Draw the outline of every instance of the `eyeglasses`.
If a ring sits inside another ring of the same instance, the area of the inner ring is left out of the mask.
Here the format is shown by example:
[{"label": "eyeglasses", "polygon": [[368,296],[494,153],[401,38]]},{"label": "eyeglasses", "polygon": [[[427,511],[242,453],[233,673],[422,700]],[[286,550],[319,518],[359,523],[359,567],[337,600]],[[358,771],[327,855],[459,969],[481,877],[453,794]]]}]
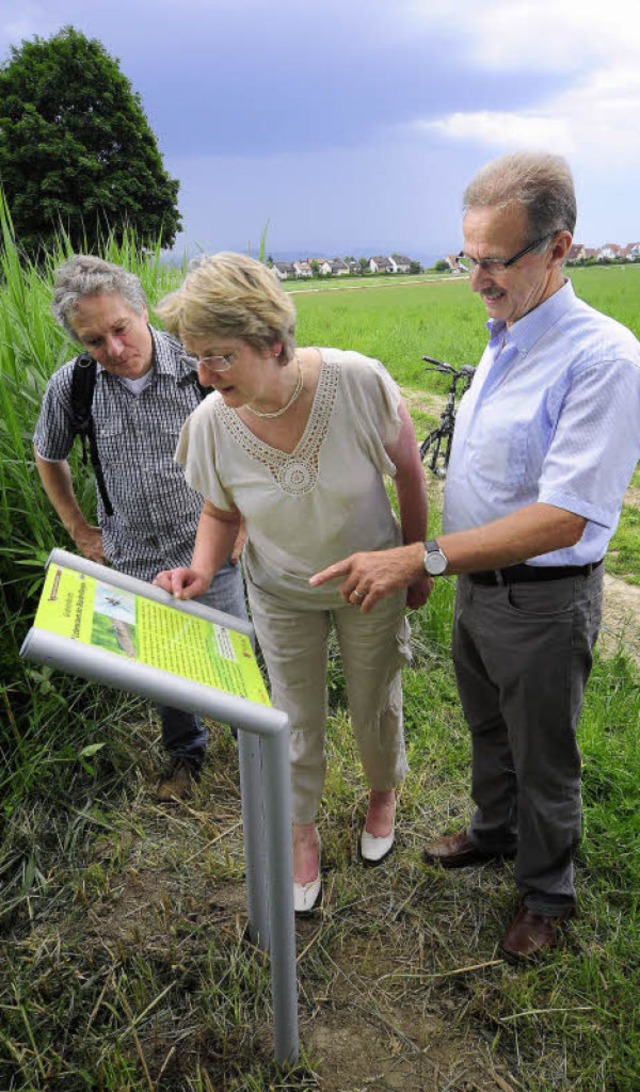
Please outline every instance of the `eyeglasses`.
[{"label": "eyeglasses", "polygon": [[478,268],[485,273],[500,273],[509,268],[527,254],[533,251],[555,233],[549,233],[544,236],[539,238],[519,251],[509,259],[489,258],[476,259],[462,251],[458,254],[458,259],[461,259],[468,264],[468,269],[471,274]]},{"label": "eyeglasses", "polygon": [[223,372],[229,369],[232,365],[235,359],[238,354],[239,350],[234,350],[225,355],[213,355],[201,357],[193,354],[196,358],[199,365],[203,365],[218,372]]}]

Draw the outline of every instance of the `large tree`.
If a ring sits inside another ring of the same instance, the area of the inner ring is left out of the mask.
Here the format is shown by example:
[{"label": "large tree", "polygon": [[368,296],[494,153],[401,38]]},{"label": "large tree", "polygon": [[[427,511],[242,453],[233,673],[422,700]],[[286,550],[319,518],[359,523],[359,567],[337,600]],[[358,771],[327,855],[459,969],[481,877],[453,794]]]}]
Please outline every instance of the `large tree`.
[{"label": "large tree", "polygon": [[134,229],[140,242],[151,246],[161,237],[163,246],[171,246],[181,225],[176,202],[179,183],[166,173],[154,134],[149,125],[138,94],[99,41],[91,39],[69,26],[48,39],[35,38],[11,49],[11,57],[0,69],[0,179],[12,216],[18,244],[33,256],[48,245],[59,228],[67,232],[76,249],[96,249],[101,238],[111,231],[118,238],[127,227]]}]

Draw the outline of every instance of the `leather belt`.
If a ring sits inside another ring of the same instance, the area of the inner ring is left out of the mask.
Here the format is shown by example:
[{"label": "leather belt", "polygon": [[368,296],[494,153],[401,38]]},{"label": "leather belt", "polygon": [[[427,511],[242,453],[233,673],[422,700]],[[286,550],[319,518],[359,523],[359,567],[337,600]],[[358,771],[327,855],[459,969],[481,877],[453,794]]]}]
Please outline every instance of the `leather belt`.
[{"label": "leather belt", "polygon": [[534,582],[553,581],[575,576],[581,576],[586,577],[598,569],[603,562],[603,558],[599,561],[580,566],[573,565],[559,566],[532,566],[524,563],[513,565],[503,569],[482,571],[466,574],[472,583],[485,586],[500,586],[526,582]]}]

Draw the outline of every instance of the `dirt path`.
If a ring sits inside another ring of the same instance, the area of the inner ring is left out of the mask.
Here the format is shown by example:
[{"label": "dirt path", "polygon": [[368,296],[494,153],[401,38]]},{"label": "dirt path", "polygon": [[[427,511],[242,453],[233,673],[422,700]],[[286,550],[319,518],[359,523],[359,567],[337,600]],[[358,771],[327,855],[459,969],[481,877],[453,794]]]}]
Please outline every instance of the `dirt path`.
[{"label": "dirt path", "polygon": [[628,584],[624,581],[609,575],[604,576],[604,596],[603,619],[598,646],[601,653],[606,656],[613,656],[619,647],[622,647],[640,668],[640,587]]}]

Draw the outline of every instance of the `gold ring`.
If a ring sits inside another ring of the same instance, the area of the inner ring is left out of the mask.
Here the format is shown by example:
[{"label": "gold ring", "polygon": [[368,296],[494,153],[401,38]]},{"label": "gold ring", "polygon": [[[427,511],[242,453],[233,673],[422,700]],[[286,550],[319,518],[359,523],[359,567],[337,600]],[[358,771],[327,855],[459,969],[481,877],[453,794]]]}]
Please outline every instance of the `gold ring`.
[{"label": "gold ring", "polygon": [[367,593],[362,593],[356,590],[354,590],[353,594],[356,598],[360,599],[364,599],[366,594]]}]

